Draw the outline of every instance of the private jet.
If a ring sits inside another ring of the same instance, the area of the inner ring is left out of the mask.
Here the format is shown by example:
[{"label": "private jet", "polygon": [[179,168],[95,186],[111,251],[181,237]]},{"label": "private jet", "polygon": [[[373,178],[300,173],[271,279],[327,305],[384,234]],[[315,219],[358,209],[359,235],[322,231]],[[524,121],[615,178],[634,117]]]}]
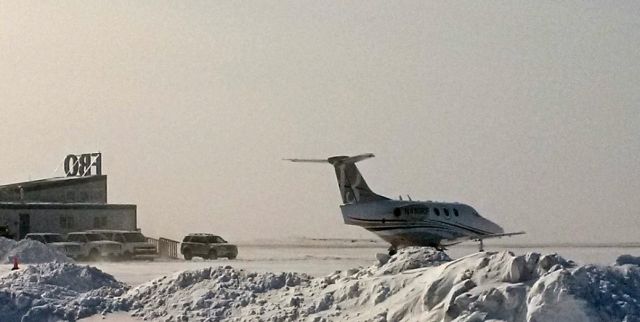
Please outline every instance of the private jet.
[{"label": "private jet", "polygon": [[334,166],[343,203],[340,207],[345,224],[359,226],[375,234],[390,244],[389,254],[394,255],[399,248],[411,246],[433,247],[443,251],[446,247],[466,241],[474,241],[479,242],[479,249],[483,252],[483,240],[524,234],[524,231],[507,233],[498,225],[482,216],[471,206],[461,203],[453,202],[419,201],[398,199],[394,200],[375,193],[370,189],[355,163],[373,157],[372,153],[353,156],[336,156],[325,159],[283,159],[294,162],[328,163]]}]

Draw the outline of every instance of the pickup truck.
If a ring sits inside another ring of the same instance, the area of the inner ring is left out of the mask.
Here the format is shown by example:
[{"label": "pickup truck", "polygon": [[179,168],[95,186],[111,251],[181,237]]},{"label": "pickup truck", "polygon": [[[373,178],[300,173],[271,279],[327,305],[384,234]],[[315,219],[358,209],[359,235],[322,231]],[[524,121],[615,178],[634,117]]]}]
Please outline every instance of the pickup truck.
[{"label": "pickup truck", "polygon": [[181,252],[186,260],[190,260],[195,256],[204,258],[205,259],[216,259],[219,257],[226,257],[229,259],[235,259],[238,254],[237,246],[229,243],[217,235],[207,234],[190,234],[185,236],[181,245]]},{"label": "pickup truck", "polygon": [[28,233],[25,237],[25,239],[29,239],[41,242],[63,253],[67,256],[74,259],[78,259],[85,255],[83,251],[83,244],[76,242],[70,242],[66,241],[62,234],[54,233]]},{"label": "pickup truck", "polygon": [[108,239],[120,243],[122,246],[122,259],[128,260],[133,259],[148,259],[152,260],[158,256],[158,252],[155,245],[148,243],[146,237],[141,232],[137,231],[106,230],[90,230],[89,232],[99,233],[103,235]]},{"label": "pickup truck", "polygon": [[122,254],[122,246],[120,243],[108,240],[108,238],[101,234],[88,232],[73,232],[68,234],[67,235],[67,241],[80,243],[82,246],[82,257],[91,260],[119,258]]}]

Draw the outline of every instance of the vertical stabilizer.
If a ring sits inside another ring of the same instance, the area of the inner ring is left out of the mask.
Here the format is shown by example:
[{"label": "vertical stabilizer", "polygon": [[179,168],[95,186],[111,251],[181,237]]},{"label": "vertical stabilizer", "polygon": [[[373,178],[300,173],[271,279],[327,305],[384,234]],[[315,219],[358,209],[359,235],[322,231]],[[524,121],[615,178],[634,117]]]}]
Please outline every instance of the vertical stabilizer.
[{"label": "vertical stabilizer", "polygon": [[388,200],[388,198],[374,193],[368,186],[362,175],[354,163],[370,158],[375,156],[370,153],[351,157],[347,156],[336,156],[326,159],[285,159],[294,162],[304,162],[329,163],[334,166],[337,179],[342,198],[344,204],[366,202],[381,200]]}]

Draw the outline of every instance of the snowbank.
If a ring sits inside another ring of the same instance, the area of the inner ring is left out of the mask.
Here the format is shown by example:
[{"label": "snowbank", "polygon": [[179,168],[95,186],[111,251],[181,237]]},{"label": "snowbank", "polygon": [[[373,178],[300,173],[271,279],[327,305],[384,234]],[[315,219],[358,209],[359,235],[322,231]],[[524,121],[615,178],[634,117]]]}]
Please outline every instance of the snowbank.
[{"label": "snowbank", "polygon": [[15,240],[6,238],[4,237],[0,237],[0,259],[4,258],[7,253],[15,246],[17,242]]},{"label": "snowbank", "polygon": [[451,259],[445,252],[417,247],[409,247],[400,250],[396,255],[392,256],[384,254],[377,254],[378,264],[371,267],[364,271],[370,275],[381,275],[396,274],[407,270],[426,267],[437,266],[446,262],[451,261]]},{"label": "snowbank", "polygon": [[208,316],[213,321],[231,317],[239,308],[252,304],[265,303],[271,299],[271,291],[284,289],[288,290],[296,286],[307,285],[311,278],[305,274],[291,273],[251,273],[227,267],[211,267],[198,270],[178,273],[170,277],[163,277],[142,285],[128,292],[118,306],[114,306],[113,310],[130,310],[133,316],[151,320],[161,318],[167,321],[198,321]]},{"label": "snowbank", "polygon": [[73,260],[61,252],[40,242],[32,240],[23,239],[16,243],[6,254],[3,259],[4,262],[11,262],[16,255],[21,263],[30,264],[54,262],[73,262]]},{"label": "snowbank", "polygon": [[226,266],[187,271],[159,278],[127,291],[127,287],[95,268],[59,263],[36,265],[0,278],[0,321],[21,321],[72,320],[99,312],[125,311],[141,319],[157,321],[436,321],[458,322],[485,321],[545,322],[550,321],[640,321],[640,267],[633,265],[621,265],[605,267],[591,265],[579,266],[556,255],[529,254],[516,256],[508,252],[483,252],[452,260],[444,253],[422,248],[408,248],[391,257],[378,255],[378,262],[369,267],[339,271],[321,278],[295,273],[252,273]]},{"label": "snowbank", "polygon": [[21,321],[25,322],[65,320],[70,321],[98,313],[110,306],[115,297],[123,294],[128,289],[125,285],[117,281],[110,275],[106,274],[95,268],[64,263],[50,263],[46,264],[33,265],[0,277],[0,321],[6,322]]},{"label": "snowbank", "polygon": [[180,273],[146,283],[128,292],[114,309],[130,310],[133,316],[151,320],[174,321],[439,321],[483,321],[487,320],[510,321],[637,321],[640,316],[640,270],[636,267],[608,267],[586,266],[578,267],[556,255],[542,255],[535,253],[517,256],[507,252],[474,254],[452,261],[443,253],[425,249],[405,249],[392,258],[379,256],[379,262],[368,268],[353,269],[314,279],[296,273],[260,274],[243,272],[230,267],[210,268]]},{"label": "snowbank", "polygon": [[57,250],[40,242],[32,240],[24,239],[17,242],[13,240],[2,237],[0,237],[0,261],[4,263],[10,263],[16,255],[21,263],[30,264],[53,262],[73,262],[73,260]]}]

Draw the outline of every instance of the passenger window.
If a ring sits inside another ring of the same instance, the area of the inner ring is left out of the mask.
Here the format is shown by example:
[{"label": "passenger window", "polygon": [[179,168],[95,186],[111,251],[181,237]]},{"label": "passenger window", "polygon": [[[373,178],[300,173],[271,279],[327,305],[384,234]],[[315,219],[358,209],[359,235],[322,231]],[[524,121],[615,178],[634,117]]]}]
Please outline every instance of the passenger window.
[{"label": "passenger window", "polygon": [[455,207],[453,210],[455,216],[459,216],[459,213],[457,209]]},{"label": "passenger window", "polygon": [[447,208],[443,208],[443,210],[446,216],[449,216],[449,212]]},{"label": "passenger window", "polygon": [[438,208],[434,208],[434,213],[437,215],[435,216],[440,216],[440,213]]}]

